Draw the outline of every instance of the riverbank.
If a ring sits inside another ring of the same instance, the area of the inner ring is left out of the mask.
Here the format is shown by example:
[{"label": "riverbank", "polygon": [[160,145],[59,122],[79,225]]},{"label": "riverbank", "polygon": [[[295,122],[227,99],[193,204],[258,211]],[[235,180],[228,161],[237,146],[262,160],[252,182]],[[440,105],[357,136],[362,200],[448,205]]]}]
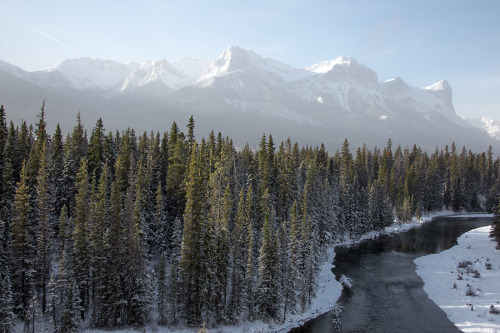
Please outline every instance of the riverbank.
[{"label": "riverbank", "polygon": [[[402,224],[396,223],[380,231],[374,231],[364,234],[359,239],[340,242],[331,245],[327,250],[317,278],[318,288],[316,294],[308,310],[303,313],[288,316],[284,323],[278,324],[271,322],[264,322],[260,320],[252,322],[243,322],[237,325],[218,327],[208,330],[221,333],[244,332],[248,333],[273,332],[287,332],[293,328],[303,325],[304,323],[336,308],[338,300],[342,292],[343,288],[340,282],[336,280],[332,272],[336,246],[355,244],[363,240],[376,238],[383,234],[387,234],[404,232],[420,226],[425,223],[432,221],[434,217],[452,215],[452,211],[441,211],[424,217],[419,220],[414,219],[412,222]],[[165,327],[157,326],[154,324],[145,328],[146,332],[162,332],[193,333],[197,332],[197,329]],[[132,329],[118,330],[112,332],[117,333],[128,333],[140,331],[144,328],[140,328],[136,330]],[[98,330],[88,329],[82,331],[88,333],[101,333],[104,331]],[[477,215],[457,215],[458,217],[462,216],[473,217]]]},{"label": "riverbank", "polygon": [[472,230],[462,235],[458,240],[458,245],[439,253],[418,258],[414,260],[417,267],[416,271],[425,283],[424,290],[432,301],[438,305],[446,314],[450,321],[454,323],[462,332],[500,332],[500,314],[493,314],[489,312],[491,306],[500,311],[500,251],[495,249],[496,244],[489,236],[491,227],[487,226]]}]

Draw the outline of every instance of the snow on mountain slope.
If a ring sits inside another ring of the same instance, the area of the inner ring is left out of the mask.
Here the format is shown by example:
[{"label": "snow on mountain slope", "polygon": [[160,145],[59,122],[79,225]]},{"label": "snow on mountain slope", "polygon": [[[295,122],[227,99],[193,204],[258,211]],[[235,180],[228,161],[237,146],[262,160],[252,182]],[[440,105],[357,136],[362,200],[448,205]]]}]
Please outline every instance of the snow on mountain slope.
[{"label": "snow on mountain slope", "polygon": [[26,72],[19,68],[0,61],[0,69],[32,83],[47,87],[56,88],[69,87],[80,90],[98,89],[113,92],[123,91],[143,86],[153,82],[159,81],[172,90],[176,90],[195,82],[210,63],[209,61],[188,58],[181,61],[172,63],[166,60],[145,62],[140,64],[136,63],[121,63],[113,61],[90,58],[79,58],[66,60],[43,70],[34,72]]},{"label": "snow on mountain slope", "polygon": [[[28,99],[30,94],[8,88],[13,77],[19,78],[16,87],[41,88],[31,96],[44,96],[48,93],[74,102],[74,113],[85,107],[96,115],[106,115],[114,126],[132,126],[142,130],[157,128],[169,117],[182,117],[186,114],[193,114],[199,121],[199,128],[218,130],[250,142],[255,131],[260,132],[264,130],[285,138],[289,135],[296,135],[298,140],[308,144],[326,143],[333,146],[347,137],[355,145],[365,143],[379,146],[384,145],[389,137],[403,144],[420,144],[430,149],[455,141],[459,144],[485,149],[491,142],[489,137],[456,115],[452,101],[452,89],[445,80],[423,88],[411,87],[399,78],[379,83],[377,73],[350,57],[340,57],[303,68],[295,68],[270,58],[264,58],[252,51],[230,46],[213,62],[193,59],[171,62],[165,60],[126,64],[105,60],[86,58],[68,60],[42,71],[26,72],[14,66],[0,62],[0,90],[0,100],[19,104],[8,93]],[[29,105],[41,104],[40,97],[33,97]],[[27,114],[17,111],[20,118],[29,119]],[[67,107],[58,111],[60,114],[67,113]],[[129,111],[139,109],[140,113]]]},{"label": "snow on mountain slope", "polygon": [[340,57],[334,60],[326,61],[305,68],[316,75],[306,78],[291,85],[290,90],[295,94],[306,100],[323,104],[333,107],[340,107],[345,110],[351,112],[358,112],[363,114],[370,113],[375,113],[379,115],[386,112],[382,97],[378,88],[378,79],[376,73],[370,69],[358,63],[356,60],[349,57]]},{"label": "snow on mountain slope", "polygon": [[500,121],[492,119],[491,117],[483,117],[482,116],[481,121],[483,123],[483,127],[490,136],[491,137],[500,140]]},{"label": "snow on mountain slope", "polygon": [[213,83],[213,79],[232,73],[239,72],[243,72],[247,74],[257,74],[263,79],[270,83],[281,85],[315,75],[308,70],[300,69],[295,69],[287,65],[269,58],[262,58],[253,51],[245,50],[235,46],[232,46],[222,53],[219,58],[210,65],[199,79],[198,84],[202,86],[207,86]]},{"label": "snow on mountain slope", "polygon": [[[90,58],[70,59],[38,72],[29,73],[8,64],[0,64],[0,68],[34,83],[53,88],[59,88],[67,86],[80,90],[97,89],[107,91],[111,93],[133,91],[154,82],[160,82],[165,86],[164,93],[169,93],[194,84],[200,88],[213,86],[216,79],[218,89],[224,91],[233,90],[235,97],[225,98],[240,109],[248,109],[249,102],[257,105],[252,95],[265,98],[261,104],[265,113],[271,109],[270,104],[279,104],[274,108],[284,115],[290,114],[290,120],[302,122],[304,117],[284,106],[281,100],[291,95],[312,103],[357,114],[369,115],[378,119],[385,119],[394,113],[394,103],[424,114],[438,112],[463,127],[465,122],[456,116],[451,99],[451,88],[447,82],[443,81],[423,89],[410,87],[399,78],[389,82],[379,83],[375,72],[352,58],[346,56],[318,63],[302,69],[298,69],[269,58],[264,58],[252,51],[233,46],[224,51],[216,61],[211,62],[189,58],[178,62],[170,62],[166,60],[122,64],[114,61]],[[308,116],[313,124],[318,121]],[[389,108],[387,101],[393,102]]]},{"label": "snow on mountain slope", "polygon": [[[43,71],[48,74],[55,72],[59,73],[70,83],[71,87],[82,90],[91,89],[101,89],[105,90],[117,88],[126,77],[131,70],[138,65],[132,64],[124,64],[108,60],[104,60],[91,58],[74,59],[66,60],[48,68]],[[50,85],[50,81],[44,82]]]},{"label": "snow on mountain slope", "polygon": [[200,76],[203,71],[208,67],[209,63],[210,62],[202,60],[188,58],[181,61],[172,63],[166,60],[146,62],[141,64],[136,68],[133,68],[124,80],[120,90],[123,91],[130,88],[139,87],[155,81],[160,81],[172,90],[176,90],[194,83]]},{"label": "snow on mountain slope", "polygon": [[385,97],[390,101],[422,114],[428,119],[432,119],[433,115],[440,115],[445,117],[449,120],[458,125],[464,127],[470,127],[470,125],[461,118],[456,115],[452,100],[452,89],[448,82],[443,80],[429,86],[422,88],[411,87],[404,82],[401,78],[398,78],[380,83],[381,91]]},{"label": "snow on mountain slope", "polygon": [[480,118],[464,118],[465,120],[477,128],[488,134],[491,137],[497,140],[500,140],[500,121],[494,119],[490,117],[482,117]]}]

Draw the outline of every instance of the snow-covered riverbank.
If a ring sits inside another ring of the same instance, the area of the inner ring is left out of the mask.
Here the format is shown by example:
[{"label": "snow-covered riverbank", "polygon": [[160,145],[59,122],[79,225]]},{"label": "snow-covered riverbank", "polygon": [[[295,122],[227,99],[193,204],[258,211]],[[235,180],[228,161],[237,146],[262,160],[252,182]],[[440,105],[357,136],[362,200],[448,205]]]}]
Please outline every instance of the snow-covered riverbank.
[{"label": "snow-covered riverbank", "polygon": [[470,231],[462,235],[458,240],[458,245],[439,253],[418,258],[414,261],[417,266],[417,274],[425,281],[424,290],[429,296],[447,315],[450,320],[461,330],[465,332],[500,332],[500,314],[489,314],[491,306],[500,311],[500,251],[495,249],[496,243],[489,237],[490,227],[486,226]]},{"label": "snow-covered riverbank", "polygon": [[[335,251],[335,246],[354,244],[366,239],[373,239],[383,234],[387,234],[403,232],[420,226],[425,223],[432,221],[434,217],[450,215],[454,213],[447,211],[442,211],[422,218],[421,220],[403,224],[395,223],[381,231],[373,231],[363,235],[359,240],[353,241],[340,242],[331,246],[327,251],[318,276],[318,289],[315,297],[309,309],[303,313],[291,316],[289,315],[285,322],[280,324],[274,323],[266,323],[262,321],[248,322],[241,323],[237,326],[224,326],[209,330],[211,331],[224,333],[241,332],[251,333],[264,332],[286,332],[293,328],[301,325],[309,320],[336,308],[336,303],[342,292],[343,286],[335,277],[331,271],[334,267]],[[116,333],[125,333],[141,331],[152,332],[194,333],[198,331],[197,329],[164,327],[152,325],[144,328],[119,330],[112,331]],[[104,331],[88,329],[83,331],[87,333],[100,333]],[[467,217],[486,216],[483,214],[478,215],[454,215],[457,217]]]}]

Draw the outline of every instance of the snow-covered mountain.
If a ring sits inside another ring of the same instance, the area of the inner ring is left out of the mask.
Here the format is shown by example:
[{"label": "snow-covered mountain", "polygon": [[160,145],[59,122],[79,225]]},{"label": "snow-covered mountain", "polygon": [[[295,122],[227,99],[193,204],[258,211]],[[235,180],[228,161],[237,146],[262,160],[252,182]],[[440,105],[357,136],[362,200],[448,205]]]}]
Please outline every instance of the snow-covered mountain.
[{"label": "snow-covered mountain", "polygon": [[298,69],[238,47],[229,47],[213,62],[189,58],[175,63],[165,60],[125,64],[112,61],[89,58],[67,60],[41,71],[29,72],[0,61],[0,103],[4,104],[9,115],[14,118],[33,119],[42,100],[46,100],[47,116],[54,115],[54,121],[70,129],[79,110],[89,126],[100,116],[111,130],[130,126],[140,130],[167,130],[173,120],[182,123],[193,113],[197,122],[197,131],[201,137],[213,129],[231,137],[238,143],[257,142],[263,132],[271,133],[279,140],[289,136],[303,144],[315,145],[324,142],[330,150],[336,149],[346,137],[354,145],[384,146],[388,138],[401,145],[414,144],[430,149],[454,142],[475,149],[485,150],[488,145],[496,142],[456,114],[452,102],[452,90],[447,81],[441,81],[424,88],[411,87],[399,78],[380,83],[374,71],[350,57],[341,57]]},{"label": "snow-covered mountain", "polygon": [[479,118],[463,118],[467,121],[473,125],[486,133],[491,137],[497,139],[495,140],[500,140],[500,121],[494,119],[490,117],[483,117]]},{"label": "snow-covered mountain", "polygon": [[25,72],[19,68],[5,63],[0,63],[0,70],[4,69],[11,74],[35,84],[43,85],[52,88],[69,87],[81,90],[104,90],[115,92],[143,86],[156,81],[160,81],[168,88],[176,90],[195,82],[210,63],[209,61],[188,58],[178,62],[170,62],[166,60],[144,62],[140,64],[134,63],[128,63],[124,64],[108,60],[88,58],[66,60],[44,70],[31,73]]}]

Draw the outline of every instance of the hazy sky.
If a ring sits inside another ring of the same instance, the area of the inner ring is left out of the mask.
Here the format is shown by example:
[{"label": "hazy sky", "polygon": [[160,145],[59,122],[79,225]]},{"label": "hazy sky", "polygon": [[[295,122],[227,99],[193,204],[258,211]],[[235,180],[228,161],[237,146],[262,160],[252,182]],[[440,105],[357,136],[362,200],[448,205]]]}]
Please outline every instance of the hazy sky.
[{"label": "hazy sky", "polygon": [[272,58],[295,67],[303,67],[343,55],[352,56],[378,73],[380,82],[399,76],[411,86],[426,86],[443,79],[448,80],[453,88],[455,109],[460,116],[491,116],[500,120],[500,0],[462,0],[326,1],[289,0],[217,1],[148,1],[75,0],[13,1],[0,0],[0,59],[30,71],[42,69],[68,58],[93,57],[123,62],[167,59],[174,61],[189,57],[214,60],[228,47],[233,45],[253,50],[259,55]]}]

